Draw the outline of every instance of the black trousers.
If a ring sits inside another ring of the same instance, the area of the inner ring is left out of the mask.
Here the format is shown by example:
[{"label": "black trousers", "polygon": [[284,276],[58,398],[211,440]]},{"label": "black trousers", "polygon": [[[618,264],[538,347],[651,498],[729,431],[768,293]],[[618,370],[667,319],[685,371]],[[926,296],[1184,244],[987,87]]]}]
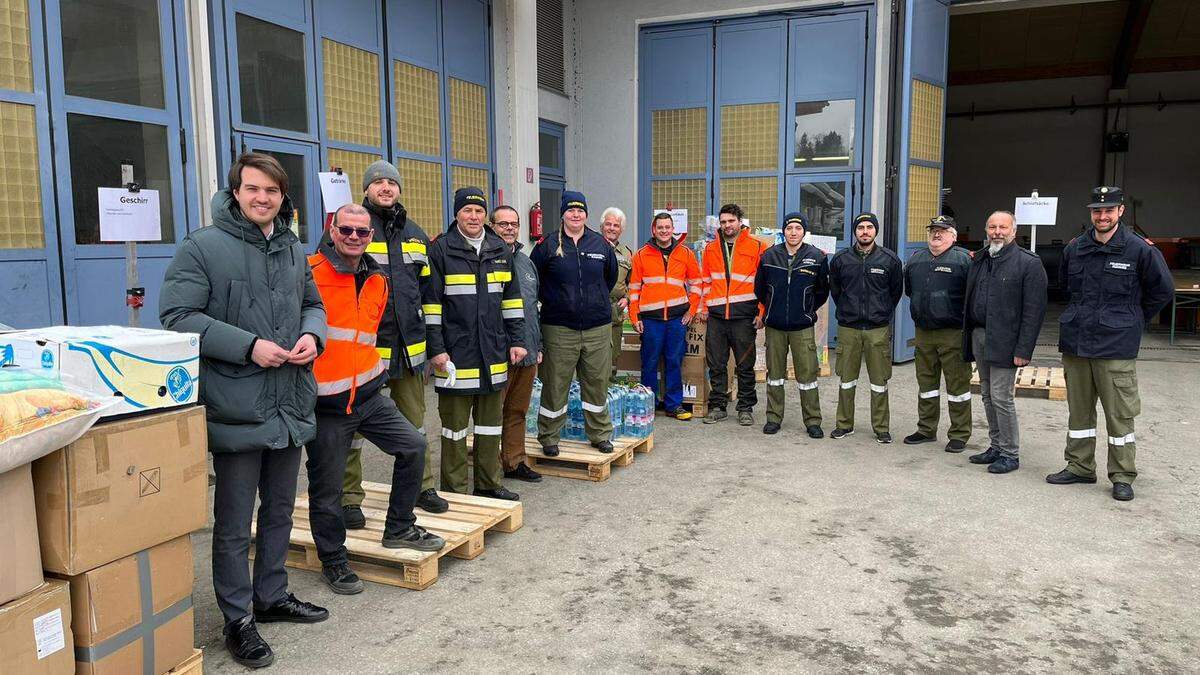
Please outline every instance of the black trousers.
[{"label": "black trousers", "polygon": [[346,535],[341,506],[347,455],[356,432],[394,458],[392,481],[384,535],[393,535],[406,529],[416,521],[413,509],[420,490],[425,458],[426,440],[399,410],[391,398],[378,393],[357,404],[351,413],[316,410],[316,437],[308,444],[306,465],[309,481],[309,511],[310,525],[320,561],[326,566],[348,562],[345,544]]},{"label": "black trousers", "polygon": [[757,402],[754,369],[756,354],[755,340],[757,331],[754,326],[752,318],[727,320],[710,315],[706,333],[706,365],[709,371],[710,382],[709,409],[726,409],[730,396],[728,389],[728,362],[731,351],[734,358],[737,383],[736,411],[751,411]]},{"label": "black trousers", "polygon": [[[212,570],[214,588],[226,625],[251,614],[251,606],[264,610],[282,600],[287,596],[288,580],[284,565],[289,544],[301,451],[300,447],[289,447],[284,449],[213,453],[213,463],[216,476],[212,546]],[[257,496],[262,499],[257,512],[257,535],[252,579],[249,568],[250,527]]]}]

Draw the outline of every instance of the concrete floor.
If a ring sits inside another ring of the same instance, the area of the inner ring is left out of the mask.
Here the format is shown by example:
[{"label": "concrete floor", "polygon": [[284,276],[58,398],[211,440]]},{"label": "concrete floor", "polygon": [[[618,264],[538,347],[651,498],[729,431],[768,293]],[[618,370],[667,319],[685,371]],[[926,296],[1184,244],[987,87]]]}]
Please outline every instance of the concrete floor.
[{"label": "concrete floor", "polygon": [[[421,593],[373,584],[360,596],[335,596],[311,572],[289,571],[295,594],[331,609],[331,620],[312,626],[273,624],[260,627],[277,654],[274,672],[306,673],[655,671],[659,672],[828,671],[1200,672],[1200,483],[1195,439],[1200,426],[1198,339],[1184,339],[1193,348],[1159,349],[1166,337],[1150,335],[1138,367],[1144,410],[1138,421],[1139,469],[1135,502],[1113,502],[1106,479],[1092,486],[1049,486],[1042,477],[1062,468],[1067,403],[1023,398],[1017,402],[1022,424],[1022,466],[1018,472],[998,477],[935,444],[878,446],[868,431],[865,388],[860,392],[859,433],[840,441],[807,439],[796,418],[798,391],[790,386],[784,431],[773,438],[760,434],[766,390],[760,384],[755,428],[658,419],[655,450],[601,483],[549,478],[537,485],[509,482],[522,494],[526,527],[514,534],[488,534],[485,553],[473,561],[442,559],[439,581]],[[210,531],[196,533],[196,642],[205,648],[206,672],[241,672],[223,650],[209,567]],[[892,432],[898,439],[915,429],[916,386],[911,364],[897,366],[891,385]],[[831,430],[837,382],[825,377],[820,386],[827,431]],[[387,480],[386,456],[368,452],[367,479]],[[985,422],[976,396],[973,453],[986,446]],[[1044,336],[1035,363],[1056,362],[1053,340]],[[439,428],[433,406],[426,425],[435,437]]]}]

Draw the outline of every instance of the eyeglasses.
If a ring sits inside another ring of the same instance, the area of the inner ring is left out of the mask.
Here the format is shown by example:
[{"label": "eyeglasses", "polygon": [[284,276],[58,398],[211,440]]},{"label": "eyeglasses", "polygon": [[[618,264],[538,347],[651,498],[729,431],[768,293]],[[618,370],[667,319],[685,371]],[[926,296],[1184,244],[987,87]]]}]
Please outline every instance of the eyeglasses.
[{"label": "eyeglasses", "polygon": [[337,226],[337,230],[341,233],[342,236],[347,237],[354,235],[364,239],[370,236],[373,232],[373,228],[357,228],[345,226]]},{"label": "eyeglasses", "polygon": [[510,229],[515,229],[519,228],[519,222],[515,221],[497,221],[493,224],[498,228]]}]

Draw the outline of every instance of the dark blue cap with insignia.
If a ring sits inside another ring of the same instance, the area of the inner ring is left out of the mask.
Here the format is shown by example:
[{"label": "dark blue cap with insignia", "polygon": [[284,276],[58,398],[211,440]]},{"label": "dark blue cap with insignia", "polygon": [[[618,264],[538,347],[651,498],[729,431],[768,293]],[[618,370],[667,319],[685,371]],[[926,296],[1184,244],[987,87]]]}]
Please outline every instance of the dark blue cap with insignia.
[{"label": "dark blue cap with insignia", "polygon": [[956,220],[952,217],[943,215],[939,215],[931,220],[926,229],[956,229]]},{"label": "dark blue cap with insignia", "polygon": [[1093,189],[1091,193],[1091,203],[1087,204],[1088,208],[1103,208],[1116,206],[1123,203],[1123,192],[1120,187],[1112,186],[1101,186]]}]

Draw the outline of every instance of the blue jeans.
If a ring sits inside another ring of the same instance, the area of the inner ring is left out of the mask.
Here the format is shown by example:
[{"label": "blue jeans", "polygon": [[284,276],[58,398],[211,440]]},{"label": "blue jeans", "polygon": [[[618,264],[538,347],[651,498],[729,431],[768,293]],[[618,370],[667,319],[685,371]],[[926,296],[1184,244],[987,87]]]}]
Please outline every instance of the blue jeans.
[{"label": "blue jeans", "polygon": [[679,318],[666,320],[650,319],[642,319],[643,331],[641,342],[642,383],[658,394],[658,367],[661,359],[664,368],[665,390],[663,394],[664,409],[672,412],[682,405],[683,394],[682,390],[681,367],[686,347],[686,327]]}]

